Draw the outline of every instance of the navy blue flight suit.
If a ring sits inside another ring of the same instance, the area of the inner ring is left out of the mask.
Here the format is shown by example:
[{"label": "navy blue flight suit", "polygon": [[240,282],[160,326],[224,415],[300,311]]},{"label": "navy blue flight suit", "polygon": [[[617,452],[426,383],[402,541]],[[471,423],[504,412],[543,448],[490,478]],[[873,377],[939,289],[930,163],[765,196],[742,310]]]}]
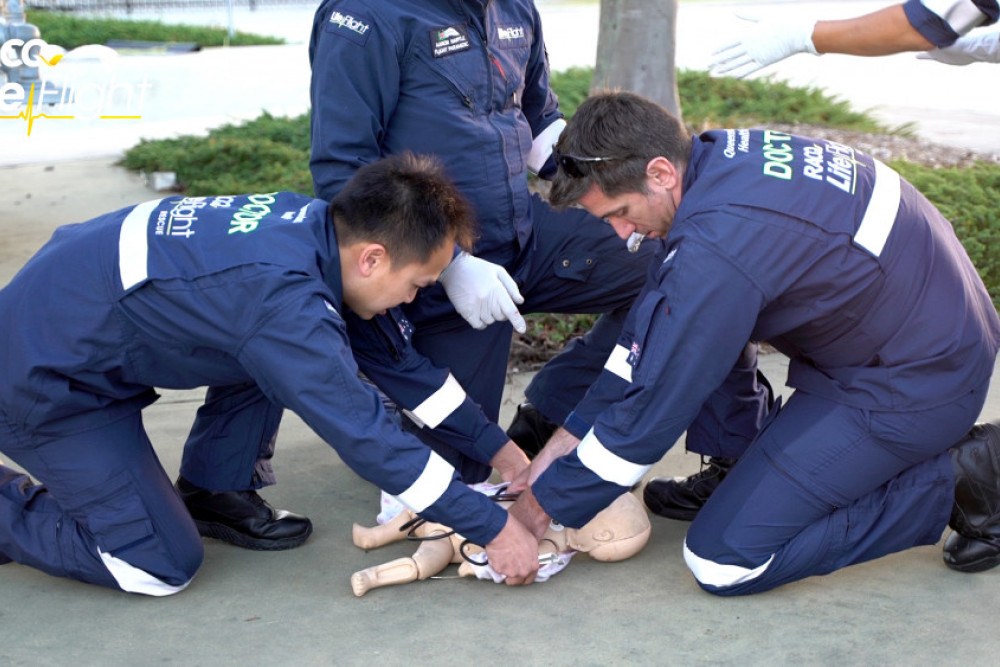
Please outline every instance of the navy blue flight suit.
[{"label": "navy blue flight suit", "polygon": [[959,37],[976,27],[994,24],[1000,16],[1000,4],[995,0],[909,0],[902,5],[910,24],[928,40],[937,47],[951,46]]},{"label": "navy blue flight suit", "polygon": [[412,327],[399,310],[366,322],[344,309],[338,246],[325,202],[290,192],[216,197],[170,197],[113,212],[86,223],[62,227],[0,293],[0,448],[44,485],[0,464],[0,553],[51,574],[133,592],[164,596],[184,589],[200,565],[203,551],[195,526],[158,461],[142,425],[141,410],[157,400],[153,387],[178,388],[209,387],[185,446],[181,474],[199,487],[222,490],[253,489],[273,481],[269,461],[283,409],[291,409],[332,446],[352,469],[426,517],[454,527],[475,542],[486,544],[505,526],[506,512],[461,482],[452,466],[389,419],[376,392],[357,379],[366,362],[352,357],[351,338],[376,338],[394,362],[371,370],[389,396],[424,427],[470,459],[485,463],[507,439],[501,428],[489,422],[447,370],[435,368],[408,344]]},{"label": "navy blue flight suit", "polygon": [[581,445],[542,474],[532,489],[545,510],[560,523],[578,527],[642,477],[691,423],[709,396],[722,407],[728,394],[733,416],[758,409],[743,399],[750,376],[746,341],[768,341],[791,359],[787,383],[796,390],[786,405],[769,412],[759,435],[691,524],[685,543],[685,559],[702,588],[724,596],[756,592],[939,539],[953,506],[954,482],[947,449],[964,435],[981,412],[1000,339],[1000,322],[986,289],[949,223],[923,196],[889,167],[843,144],[762,130],[719,130],[695,137],[673,226],[599,382],[566,423]]},{"label": "navy blue flight suit", "polygon": [[[437,156],[476,210],[481,232],[474,254],[505,267],[518,284],[525,299],[521,312],[607,313],[586,336],[574,341],[536,376],[525,395],[543,414],[560,424],[597,377],[620,332],[627,310],[641,287],[654,243],[631,255],[607,225],[579,209],[557,212],[528,190],[527,172],[554,169],[550,150],[564,124],[551,88],[540,19],[532,0],[325,0],[317,10],[310,47],[312,69],[312,171],[316,195],[329,200],[360,166],[405,150]],[[454,311],[441,285],[423,291],[403,309],[416,327],[414,345],[437,365],[448,367],[493,421],[498,417],[512,334],[512,327],[503,321],[476,332]],[[490,470],[437,442],[433,445],[472,482],[483,480]]]}]

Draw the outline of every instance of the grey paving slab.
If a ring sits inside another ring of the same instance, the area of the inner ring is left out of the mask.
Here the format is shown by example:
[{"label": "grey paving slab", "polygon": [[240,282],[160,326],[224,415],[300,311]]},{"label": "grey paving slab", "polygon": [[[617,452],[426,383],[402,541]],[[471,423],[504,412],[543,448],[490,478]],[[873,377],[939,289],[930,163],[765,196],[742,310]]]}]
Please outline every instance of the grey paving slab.
[{"label": "grey paving slab", "polygon": [[[351,572],[412,553],[405,543],[366,553],[351,545],[351,524],[372,522],[377,509],[377,490],[356,476],[295,415],[285,414],[275,462],[279,483],[264,493],[276,505],[307,513],[315,523],[314,536],[300,549],[277,553],[251,552],[208,539],[204,566],[188,590],[174,597],[157,599],[128,595],[55,578],[13,563],[0,567],[0,667],[28,665],[223,665],[252,664],[441,665],[467,662],[563,665],[652,664],[993,664],[1000,645],[995,629],[1000,601],[1000,570],[972,576],[952,572],[942,565],[939,545],[923,547],[742,599],[719,599],[704,593],[695,584],[680,556],[686,524],[654,517],[652,540],[642,553],[627,562],[605,565],[580,557],[552,581],[519,590],[471,580],[442,579],[373,591],[363,598],[353,597],[349,582]],[[104,160],[0,170],[0,184],[21,183],[19,197],[0,196],[0,286],[59,224],[83,220],[100,212],[151,197],[142,180]],[[150,437],[169,475],[176,474],[184,438],[203,393],[169,391],[144,413]],[[698,458],[675,446],[649,475],[687,474],[698,469]],[[509,379],[500,423],[507,425],[531,375],[514,373]],[[787,366],[780,354],[763,355],[761,366],[779,387]],[[1000,390],[993,389],[984,416],[1000,416]]]}]

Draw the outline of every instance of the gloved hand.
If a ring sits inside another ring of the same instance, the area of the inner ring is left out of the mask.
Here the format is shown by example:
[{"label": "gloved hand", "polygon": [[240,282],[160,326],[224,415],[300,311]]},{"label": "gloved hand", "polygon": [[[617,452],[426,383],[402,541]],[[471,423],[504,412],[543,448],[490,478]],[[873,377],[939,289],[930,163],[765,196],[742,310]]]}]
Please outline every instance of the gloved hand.
[{"label": "gloved hand", "polygon": [[739,79],[760,69],[797,53],[806,52],[818,55],[811,38],[816,21],[812,19],[782,19],[762,21],[753,17],[738,16],[749,23],[739,40],[721,47],[712,53],[714,57],[709,66],[712,75],[717,76],[729,75]]},{"label": "gloved hand", "polygon": [[502,266],[481,259],[464,252],[456,256],[438,278],[456,310],[473,328],[481,329],[497,321],[508,320],[519,333],[526,332],[526,324],[515,304],[521,304],[524,300],[514,280]]},{"label": "gloved hand", "polygon": [[[553,553],[540,556],[540,567],[533,583],[545,582],[551,577],[560,572],[569,564],[570,560],[577,551],[570,551],[561,553]],[[484,580],[491,580],[495,583],[502,583],[507,579],[505,575],[496,572],[489,564],[479,565],[470,563],[471,568],[477,579]]]},{"label": "gloved hand", "polygon": [[950,46],[919,53],[916,58],[935,60],[946,64],[961,66],[976,62],[1000,63],[1000,33],[994,32],[964,35]]}]

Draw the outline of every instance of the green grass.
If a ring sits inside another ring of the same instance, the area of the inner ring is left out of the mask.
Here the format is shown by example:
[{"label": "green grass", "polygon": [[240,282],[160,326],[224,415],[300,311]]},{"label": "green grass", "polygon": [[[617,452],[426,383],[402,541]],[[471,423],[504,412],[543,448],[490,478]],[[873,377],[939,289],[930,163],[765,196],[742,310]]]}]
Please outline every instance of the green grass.
[{"label": "green grass", "polygon": [[228,39],[227,29],[166,24],[156,21],[137,21],[102,18],[81,17],[52,11],[30,10],[27,15],[28,22],[38,27],[42,38],[50,44],[57,45],[69,50],[85,44],[104,44],[113,40],[142,41],[169,43],[195,43],[203,47],[223,46],[272,45],[285,43],[283,39],[236,32],[232,40]]},{"label": "green grass", "polygon": [[[284,189],[313,194],[309,169],[309,115],[281,119],[265,114],[254,121],[215,129],[205,138],[185,137],[171,140],[144,141],[127,153],[122,163],[130,169],[141,171],[174,171],[186,192],[193,195],[226,194]],[[796,122],[871,132],[890,132],[865,113],[852,110],[846,103],[832,98],[815,89],[794,88],[783,83],[710,78],[704,72],[680,71],[678,75],[685,122],[697,128],[753,124],[757,122],[788,123]],[[955,229],[981,274],[998,308],[1000,305],[1000,214],[1000,166],[983,164],[971,168],[933,169],[899,160],[892,165],[928,197],[954,225]],[[589,90],[591,70],[580,68],[552,74],[552,86],[566,115],[570,117]],[[559,341],[571,338],[587,328],[592,320],[570,318],[566,321],[544,316],[530,319],[528,333]]]}]

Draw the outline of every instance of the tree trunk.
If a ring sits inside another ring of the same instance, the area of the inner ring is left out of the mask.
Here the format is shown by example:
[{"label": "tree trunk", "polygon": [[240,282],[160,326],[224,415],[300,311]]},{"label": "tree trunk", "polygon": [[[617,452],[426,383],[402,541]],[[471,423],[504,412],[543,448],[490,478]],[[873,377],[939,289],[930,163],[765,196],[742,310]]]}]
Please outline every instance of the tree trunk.
[{"label": "tree trunk", "polygon": [[596,64],[590,92],[619,89],[638,93],[662,105],[677,117],[681,116],[675,69],[675,43],[677,16],[677,0],[601,0],[600,25]]}]

